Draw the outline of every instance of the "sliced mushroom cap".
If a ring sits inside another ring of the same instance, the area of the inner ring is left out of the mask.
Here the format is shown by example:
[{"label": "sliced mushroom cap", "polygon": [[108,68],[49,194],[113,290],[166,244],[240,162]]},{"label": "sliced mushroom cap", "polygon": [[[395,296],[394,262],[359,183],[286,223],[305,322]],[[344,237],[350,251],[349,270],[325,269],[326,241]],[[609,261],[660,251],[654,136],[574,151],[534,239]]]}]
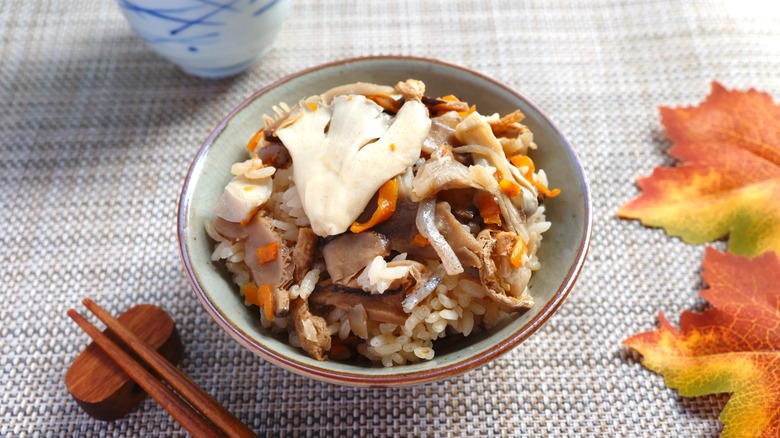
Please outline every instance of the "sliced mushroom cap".
[{"label": "sliced mushroom cap", "polygon": [[[247,226],[248,237],[245,244],[245,263],[251,269],[253,280],[257,286],[268,285],[272,287],[273,308],[275,316],[280,317],[287,316],[289,309],[289,295],[286,289],[290,286],[292,279],[289,250],[281,238],[273,229],[271,219],[256,214]],[[272,243],[278,243],[278,255],[276,259],[261,265],[256,252],[261,248]]]},{"label": "sliced mushroom cap", "polygon": [[291,305],[291,314],[295,324],[297,337],[302,348],[312,357],[318,360],[322,361],[326,359],[326,352],[331,349],[331,337],[324,318],[312,314],[306,301],[299,298],[294,300]]},{"label": "sliced mushroom cap", "polygon": [[403,287],[380,294],[369,294],[358,288],[353,288],[334,283],[317,289],[310,295],[309,300],[315,310],[331,306],[347,311],[358,305],[363,305],[368,319],[398,325],[404,324],[408,316],[403,310],[402,303],[405,296]]},{"label": "sliced mushroom cap", "polygon": [[388,239],[383,235],[373,231],[366,231],[359,233],[345,233],[328,242],[322,249],[327,271],[334,282],[345,283],[349,281],[364,268],[377,256],[385,257],[390,255],[390,245]]},{"label": "sliced mushroom cap", "polygon": [[318,237],[309,227],[299,229],[297,242],[292,252],[293,278],[295,283],[300,283],[309,270],[315,257],[317,249]]},{"label": "sliced mushroom cap", "polygon": [[495,262],[492,258],[496,248],[496,240],[492,235],[491,230],[483,230],[476,238],[482,248],[478,254],[481,259],[482,265],[479,271],[481,283],[486,287],[488,297],[498,304],[501,309],[510,312],[530,309],[533,305],[533,301],[532,297],[525,295],[520,297],[510,296],[507,291],[511,288],[501,278],[498,272]]}]

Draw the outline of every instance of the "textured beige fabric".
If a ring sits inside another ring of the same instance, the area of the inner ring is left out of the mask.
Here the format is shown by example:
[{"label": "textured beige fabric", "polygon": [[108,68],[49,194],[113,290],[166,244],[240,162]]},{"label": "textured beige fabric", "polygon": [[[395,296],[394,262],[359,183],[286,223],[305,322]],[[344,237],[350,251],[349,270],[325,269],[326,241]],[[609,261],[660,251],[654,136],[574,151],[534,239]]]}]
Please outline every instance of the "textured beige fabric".
[{"label": "textured beige fabric", "polygon": [[[712,78],[739,89],[755,86],[780,97],[780,18],[770,2],[730,1],[404,1],[296,1],[285,31],[265,60],[240,77],[215,82],[189,77],[154,54],[129,29],[115,3],[108,1],[0,1],[0,390],[0,436],[140,436],[181,434],[181,428],[149,399],[129,416],[111,423],[98,422],[85,415],[67,394],[63,379],[66,368],[88,341],[64,313],[87,294],[116,314],[142,301],[162,305],[175,319],[186,347],[183,369],[261,435],[336,434],[423,436],[453,435],[606,436],[711,436],[721,430],[716,418],[727,397],[681,398],[621,347],[621,339],[655,326],[658,309],[675,318],[681,310],[702,304],[696,297],[704,246],[690,246],[633,222],[616,220],[615,209],[638,193],[632,181],[660,164],[670,164],[656,105],[694,104],[705,98]],[[514,351],[483,368],[448,381],[406,389],[351,389],[300,378],[251,355],[216,326],[196,301],[181,268],[175,236],[176,203],[185,172],[198,147],[221,117],[257,88],[297,70],[340,58],[380,54],[399,54],[432,57],[474,68],[517,88],[544,108],[576,147],[591,182],[595,227],[588,263],[567,302],[540,331]]]}]

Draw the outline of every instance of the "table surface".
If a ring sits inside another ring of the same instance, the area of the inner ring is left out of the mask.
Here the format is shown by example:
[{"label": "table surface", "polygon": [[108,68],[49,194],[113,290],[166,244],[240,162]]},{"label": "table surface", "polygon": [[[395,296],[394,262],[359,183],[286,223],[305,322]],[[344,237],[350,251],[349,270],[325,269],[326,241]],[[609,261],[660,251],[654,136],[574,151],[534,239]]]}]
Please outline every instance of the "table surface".
[{"label": "table surface", "polygon": [[[707,95],[713,78],[732,88],[758,87],[780,97],[780,13],[766,2],[743,0],[715,1],[408,1],[384,2],[299,0],[271,52],[241,77],[215,81],[192,78],[151,52],[129,28],[114,1],[37,1],[0,2],[0,295],[0,434],[4,436],[137,436],[182,434],[181,428],[150,399],[120,421],[98,422],[83,413],[66,391],[63,376],[69,364],[89,341],[64,314],[88,294],[116,315],[136,303],[155,303],[167,309],[176,321],[186,349],[182,369],[261,435],[353,433],[366,436],[389,435],[715,436],[722,430],[717,418],[728,396],[685,398],[664,387],[661,377],[648,371],[620,343],[631,334],[655,328],[659,309],[676,321],[680,311],[701,306],[699,269],[705,247],[689,245],[632,221],[617,220],[616,208],[638,194],[633,179],[670,163],[657,105],[695,105]],[[594,211],[593,239],[587,263],[567,301],[541,330],[513,351],[486,366],[450,380],[410,388],[356,389],[317,382],[290,373],[250,354],[219,329],[196,300],[183,272],[176,242],[176,206],[184,174],[198,147],[223,115],[258,88],[297,70],[342,58],[385,54],[432,57],[473,68],[517,88],[545,109],[577,149],[591,185]]]}]

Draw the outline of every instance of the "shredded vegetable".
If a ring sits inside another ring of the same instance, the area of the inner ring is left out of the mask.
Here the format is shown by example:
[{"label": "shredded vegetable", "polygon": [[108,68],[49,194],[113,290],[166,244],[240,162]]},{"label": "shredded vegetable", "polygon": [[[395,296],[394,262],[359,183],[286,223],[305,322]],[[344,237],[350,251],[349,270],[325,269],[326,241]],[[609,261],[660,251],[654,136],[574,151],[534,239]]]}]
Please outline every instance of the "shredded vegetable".
[{"label": "shredded vegetable", "polygon": [[389,219],[395,211],[398,195],[398,182],[393,179],[386,182],[380,187],[377,205],[377,209],[366,223],[361,224],[355,221],[349,229],[354,233],[359,233]]},{"label": "shredded vegetable", "polygon": [[438,230],[435,224],[435,199],[427,199],[420,202],[416,219],[416,224],[419,231],[430,243],[440,258],[444,267],[448,275],[456,275],[465,271],[453,249]]}]

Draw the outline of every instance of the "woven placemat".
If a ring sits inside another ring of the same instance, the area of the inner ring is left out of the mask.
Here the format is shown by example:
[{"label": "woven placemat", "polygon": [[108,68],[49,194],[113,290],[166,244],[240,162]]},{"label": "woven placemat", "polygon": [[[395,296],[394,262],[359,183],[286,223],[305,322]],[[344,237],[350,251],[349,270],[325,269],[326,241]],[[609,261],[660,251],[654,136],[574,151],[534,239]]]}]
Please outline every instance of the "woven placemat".
[{"label": "woven placemat", "polygon": [[[4,436],[140,436],[181,434],[181,428],[149,399],[125,418],[105,424],[86,416],[65,391],[64,371],[88,340],[64,314],[87,294],[117,315],[135,303],[157,303],[169,311],[177,323],[186,351],[183,370],[261,435],[334,434],[421,436],[451,435],[610,436],[710,436],[720,432],[717,416],[728,398],[723,396],[682,399],[619,345],[628,335],[654,327],[659,309],[675,319],[680,310],[696,306],[703,246],[692,246],[614,216],[617,208],[638,193],[632,181],[660,164],[670,164],[656,105],[689,105],[704,99],[714,78],[731,88],[758,87],[780,97],[780,19],[748,1],[626,1],[472,2],[467,0],[378,2],[297,0],[283,34],[263,61],[237,78],[213,81],[190,77],[152,53],[131,31],[114,2],[41,0],[0,3],[0,298],[0,434]],[[522,91],[549,113],[577,149],[592,187],[595,227],[589,259],[575,289],[556,315],[527,342],[489,365],[453,379],[417,387],[397,389],[352,389],[313,381],[290,373],[249,354],[214,324],[195,299],[180,265],[175,230],[176,205],[184,174],[198,147],[221,117],[253,91],[285,75],[318,64],[351,56],[398,54],[437,58],[477,69]]]}]

